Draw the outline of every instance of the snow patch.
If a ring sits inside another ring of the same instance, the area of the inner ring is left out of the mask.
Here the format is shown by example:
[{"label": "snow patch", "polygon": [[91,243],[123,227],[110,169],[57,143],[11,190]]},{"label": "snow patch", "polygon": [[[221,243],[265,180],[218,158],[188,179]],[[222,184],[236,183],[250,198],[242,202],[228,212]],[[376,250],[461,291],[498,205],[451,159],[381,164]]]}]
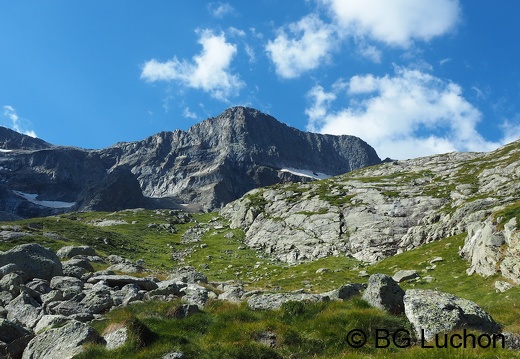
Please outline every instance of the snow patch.
[{"label": "snow patch", "polygon": [[36,199],[38,195],[36,194],[31,194],[18,191],[14,191],[14,193],[18,195],[35,204],[46,207],[59,209],[60,208],[69,208],[75,205],[75,202],[50,201],[46,200],[41,201]]},{"label": "snow patch", "polygon": [[288,167],[290,168],[283,168],[279,170],[282,172],[288,172],[295,175],[312,178],[315,179],[326,179],[331,177],[333,176],[322,173],[316,172],[309,170],[298,169],[292,168]]}]

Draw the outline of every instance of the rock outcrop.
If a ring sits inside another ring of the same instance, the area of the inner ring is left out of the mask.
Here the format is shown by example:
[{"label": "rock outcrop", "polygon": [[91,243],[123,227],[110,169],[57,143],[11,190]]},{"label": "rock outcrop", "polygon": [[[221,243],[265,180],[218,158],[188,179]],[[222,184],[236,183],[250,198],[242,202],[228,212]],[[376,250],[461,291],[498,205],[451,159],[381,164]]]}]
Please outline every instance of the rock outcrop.
[{"label": "rock outcrop", "polygon": [[[473,262],[473,271],[480,273],[495,273],[497,267],[513,281],[520,281],[518,229],[516,222],[508,222],[520,206],[518,201],[520,190],[520,150],[519,141],[489,153],[453,153],[401,161],[396,161],[361,169],[347,174],[316,182],[283,184],[250,191],[241,198],[226,205],[219,213],[230,220],[231,228],[242,228],[245,233],[244,244],[287,263],[298,263],[328,256],[348,255],[365,262],[371,263],[439,239],[471,232],[462,254]],[[497,250],[503,242],[507,249],[504,254]],[[481,224],[482,220],[489,217],[487,224]],[[497,223],[497,216],[506,222]]]},{"label": "rock outcrop", "polygon": [[[445,293],[426,290],[409,290],[405,293],[391,277],[383,274],[375,274],[369,277],[367,284],[344,284],[337,289],[326,293],[314,294],[302,291],[268,293],[260,291],[246,291],[242,284],[233,282],[209,283],[207,278],[191,266],[180,267],[172,272],[169,279],[161,280],[151,276],[146,277],[115,273],[109,270],[94,272],[89,259],[107,263],[114,257],[120,262],[125,259],[118,256],[99,257],[92,247],[63,247],[57,252],[67,262],[78,263],[84,271],[80,276],[63,275],[58,257],[51,251],[35,244],[28,244],[15,247],[0,256],[4,264],[8,257],[17,263],[7,263],[0,267],[0,342],[0,354],[10,357],[33,358],[71,358],[82,351],[84,345],[90,343],[104,345],[110,350],[121,347],[133,335],[141,335],[143,341],[153,340],[154,334],[136,319],[107,328],[101,337],[89,323],[95,319],[99,319],[113,308],[151,300],[172,301],[172,307],[168,314],[169,318],[180,320],[204,309],[210,299],[227,301],[235,303],[246,302],[251,310],[281,310],[288,316],[303,309],[302,304],[293,302],[322,302],[330,300],[349,300],[363,292],[362,298],[375,307],[399,316],[404,312],[416,331],[428,341],[436,334],[460,328],[469,328],[491,333],[500,333],[500,327],[490,316],[473,302]],[[258,342],[276,345],[276,333],[267,332],[258,335]]]},{"label": "rock outcrop", "polygon": [[416,333],[417,337],[421,337],[428,341],[432,340],[436,334],[449,332],[455,329],[467,328],[481,331],[487,333],[500,333],[500,326],[492,319],[490,315],[473,302],[447,293],[429,290],[414,290],[407,290],[404,296],[404,310],[408,319],[412,324]]}]

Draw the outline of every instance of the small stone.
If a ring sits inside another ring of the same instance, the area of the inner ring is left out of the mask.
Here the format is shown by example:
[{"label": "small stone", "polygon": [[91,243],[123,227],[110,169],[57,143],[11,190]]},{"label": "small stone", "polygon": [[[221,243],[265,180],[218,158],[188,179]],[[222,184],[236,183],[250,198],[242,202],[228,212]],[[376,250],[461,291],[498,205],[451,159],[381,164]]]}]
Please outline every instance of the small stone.
[{"label": "small stone", "polygon": [[502,292],[504,292],[512,288],[513,287],[510,283],[502,281],[496,281],[495,284],[496,291],[497,293]]},{"label": "small stone", "polygon": [[413,279],[414,279],[420,276],[416,270],[400,270],[394,274],[393,279],[398,283],[399,283]]},{"label": "small stone", "polygon": [[329,268],[318,268],[320,269],[316,270],[316,274],[321,274],[326,273],[330,271]]}]

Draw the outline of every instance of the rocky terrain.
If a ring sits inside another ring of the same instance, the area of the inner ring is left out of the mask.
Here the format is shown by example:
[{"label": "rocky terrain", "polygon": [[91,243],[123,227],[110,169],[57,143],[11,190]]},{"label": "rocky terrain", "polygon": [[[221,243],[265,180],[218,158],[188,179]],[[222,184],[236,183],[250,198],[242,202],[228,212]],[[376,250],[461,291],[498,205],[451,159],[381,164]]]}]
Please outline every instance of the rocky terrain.
[{"label": "rocky terrain", "polygon": [[[182,208],[196,210],[209,210],[219,208],[254,188],[291,181],[308,181],[344,173],[381,162],[374,149],[360,139],[352,136],[334,136],[303,132],[279,122],[272,117],[250,108],[235,107],[193,126],[187,131],[162,132],[140,141],[116,144],[106,149],[94,150],[56,146],[2,128],[0,132],[0,208],[4,213],[4,219],[19,217],[27,218],[80,210],[115,210],[138,207],[159,208]],[[125,188],[124,196],[111,195],[114,187]]]},{"label": "rocky terrain", "polygon": [[468,233],[466,243],[459,253],[471,263],[470,273],[474,272],[489,276],[498,272],[515,283],[520,283],[518,215],[520,211],[519,193],[520,187],[520,142],[515,142],[490,153],[453,153],[382,164],[318,182],[280,185],[251,191],[239,200],[230,203],[221,210],[221,214],[230,220],[231,226],[245,230],[245,244],[291,264],[337,255],[348,255],[365,262],[373,263],[385,258],[449,236]]},{"label": "rocky terrain", "polygon": [[[0,228],[0,358],[145,357],[164,358],[341,358],[359,354],[386,357],[416,357],[418,349],[468,333],[504,344],[508,351],[447,351],[431,355],[520,357],[520,326],[518,322],[520,293],[520,140],[488,153],[454,153],[382,163],[370,147],[356,138],[315,135],[296,131],[257,111],[238,106],[185,132],[162,133],[137,143],[123,143],[99,151],[57,147],[8,132],[0,158],[0,201],[6,221]],[[410,335],[409,349],[393,345],[388,351],[377,349],[373,331],[378,328]],[[192,213],[162,208],[178,207],[181,203],[221,209],[211,213]],[[359,330],[370,335],[364,348],[353,347],[347,334]],[[22,214],[27,217],[43,217],[12,221]],[[305,149],[306,156],[290,148]]]},{"label": "rocky terrain", "polygon": [[[384,274],[373,274],[365,284],[348,284],[326,293],[312,294],[301,291],[278,293],[245,290],[242,284],[232,282],[208,283],[208,278],[191,266],[180,267],[171,272],[168,278],[162,280],[150,275],[145,277],[125,274],[115,274],[114,269],[124,269],[133,273],[145,271],[140,265],[116,255],[101,258],[93,248],[88,246],[64,246],[56,253],[37,244],[25,244],[0,253],[0,356],[11,358],[71,358],[84,350],[84,345],[99,345],[109,350],[115,350],[123,346],[135,334],[131,324],[109,327],[101,336],[90,324],[93,320],[102,318],[103,314],[118,307],[134,306],[147,301],[180,302],[170,309],[171,316],[177,321],[204,310],[208,302],[217,300],[235,303],[245,302],[252,311],[279,310],[286,304],[337,301],[347,301],[363,293],[362,297],[369,305],[394,315],[405,315],[413,327],[419,345],[429,342],[437,335],[459,328],[476,330],[497,337],[503,347],[517,350],[519,337],[514,334],[502,331],[501,326],[485,311],[473,302],[450,294],[432,290],[413,289],[404,291],[394,279]],[[276,347],[280,339],[274,332],[261,332],[256,340],[263,345]],[[94,270],[91,263],[111,263],[111,267],[101,271]],[[185,358],[184,353],[176,351],[164,354],[161,358]],[[140,335],[151,335],[146,327],[140,327]]]}]

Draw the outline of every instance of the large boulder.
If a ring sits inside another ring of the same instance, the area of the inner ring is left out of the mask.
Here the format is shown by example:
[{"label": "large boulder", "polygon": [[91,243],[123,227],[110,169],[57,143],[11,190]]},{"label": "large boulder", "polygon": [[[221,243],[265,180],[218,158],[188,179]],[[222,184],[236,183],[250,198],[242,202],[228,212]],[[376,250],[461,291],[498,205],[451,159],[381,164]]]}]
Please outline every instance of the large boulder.
[{"label": "large boulder", "polygon": [[255,310],[269,310],[280,309],[284,303],[288,302],[297,301],[319,302],[328,300],[328,297],[324,297],[317,294],[312,294],[295,292],[293,293],[276,293],[272,294],[266,293],[253,295],[249,298],[247,302],[250,309]]},{"label": "large boulder", "polygon": [[451,294],[432,290],[424,290],[412,289],[406,291],[404,298],[404,305],[405,313],[408,319],[413,325],[417,335],[428,341],[433,339],[436,334],[447,332],[459,328],[469,328],[489,333],[497,333],[500,329],[498,324],[493,320],[489,314],[482,309],[475,303],[469,300],[463,299]]},{"label": "large boulder", "polygon": [[363,294],[362,298],[374,307],[381,309],[393,314],[401,314],[404,310],[403,300],[404,292],[393,278],[384,274],[375,274],[371,276],[370,275],[367,287]]},{"label": "large boulder", "polygon": [[30,279],[35,278],[39,278],[49,280],[55,276],[63,275],[62,265],[58,257],[53,251],[38,244],[33,243],[31,244],[25,244],[17,246],[5,252],[0,252],[0,268],[11,263],[15,263],[20,270],[27,274]]},{"label": "large boulder", "polygon": [[33,338],[29,343],[23,354],[23,359],[69,359],[78,354],[82,351],[82,345],[88,343],[97,343],[102,342],[102,339],[96,331],[89,325],[73,320],[59,328],[51,329],[40,334]]},{"label": "large boulder", "polygon": [[95,249],[89,246],[67,246],[60,248],[57,252],[58,258],[71,258],[78,255],[89,256],[97,256]]},{"label": "large boulder", "polygon": [[128,284],[135,284],[144,290],[149,291],[159,288],[156,282],[153,278],[145,278],[135,277],[128,275],[95,275],[86,281],[93,284],[103,281],[110,287],[116,287],[121,288]]},{"label": "large boulder", "polygon": [[17,339],[30,334],[28,330],[24,328],[20,325],[11,321],[1,318],[0,319],[0,341],[8,344]]},{"label": "large boulder", "polygon": [[14,298],[6,307],[7,313],[7,319],[16,323],[18,323],[28,328],[32,328],[36,325],[43,315],[43,307],[34,299],[30,296],[23,290],[18,297]]}]

